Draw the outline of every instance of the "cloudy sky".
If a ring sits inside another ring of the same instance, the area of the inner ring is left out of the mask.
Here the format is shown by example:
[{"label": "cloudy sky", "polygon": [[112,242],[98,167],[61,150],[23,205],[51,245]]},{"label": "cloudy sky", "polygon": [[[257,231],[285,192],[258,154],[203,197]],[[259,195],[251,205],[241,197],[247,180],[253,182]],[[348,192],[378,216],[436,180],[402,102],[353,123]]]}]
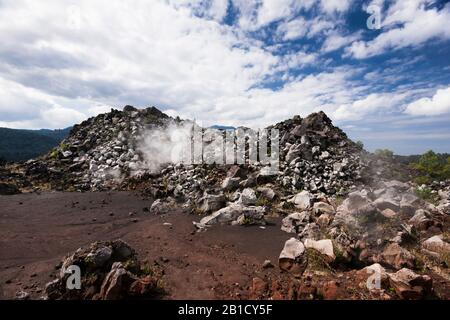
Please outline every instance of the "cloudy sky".
[{"label": "cloudy sky", "polygon": [[400,154],[419,153],[429,149],[450,153],[450,1],[412,0],[253,0],[83,0],[79,1],[47,0],[0,0],[0,126],[15,128],[63,128],[100,113],[129,104],[144,107],[154,105],[171,115],[200,120],[205,124],[238,125],[260,127],[298,115],[305,116],[312,112],[323,110],[355,140],[363,140],[368,150],[386,146]]}]

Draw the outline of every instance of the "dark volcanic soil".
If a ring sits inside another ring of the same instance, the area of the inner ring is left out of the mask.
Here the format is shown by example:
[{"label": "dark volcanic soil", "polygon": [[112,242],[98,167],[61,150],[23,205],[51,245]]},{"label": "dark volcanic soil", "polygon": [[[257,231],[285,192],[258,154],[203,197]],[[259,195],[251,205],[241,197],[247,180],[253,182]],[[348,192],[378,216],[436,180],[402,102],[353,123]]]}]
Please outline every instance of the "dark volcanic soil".
[{"label": "dark volcanic soil", "polygon": [[263,229],[259,227],[221,226],[210,228],[206,232],[196,233],[192,221],[198,221],[199,217],[180,212],[174,212],[164,215],[154,215],[145,211],[152,203],[131,193],[124,192],[68,193],[53,192],[49,193],[0,196],[0,299],[13,299],[18,291],[22,290],[30,293],[32,299],[39,299],[43,294],[43,289],[46,283],[55,278],[58,264],[66,254],[92,242],[102,240],[123,239],[136,249],[141,260],[151,262],[156,261],[162,266],[165,273],[164,282],[168,292],[167,299],[205,299],[246,297],[248,287],[253,277],[260,276],[276,271],[276,269],[262,269],[262,264],[267,258],[275,264],[285,241],[291,236],[280,230],[279,221]]}]

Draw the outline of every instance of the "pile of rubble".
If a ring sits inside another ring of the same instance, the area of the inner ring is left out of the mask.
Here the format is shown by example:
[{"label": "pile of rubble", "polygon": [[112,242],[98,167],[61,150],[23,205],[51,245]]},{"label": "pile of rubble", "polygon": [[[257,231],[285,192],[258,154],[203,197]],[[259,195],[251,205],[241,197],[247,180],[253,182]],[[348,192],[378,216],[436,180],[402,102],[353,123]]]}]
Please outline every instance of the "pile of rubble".
[{"label": "pile of rubble", "polygon": [[[305,191],[298,194],[289,200],[296,208],[282,220],[282,230],[297,235],[286,242],[279,258],[279,268],[300,278],[311,264],[319,259],[329,270],[359,270],[359,274],[366,274],[366,278],[376,271],[382,282],[376,289],[384,294],[390,290],[400,299],[417,299],[432,295],[432,278],[426,273],[437,273],[445,283],[449,281],[450,253],[450,238],[448,233],[450,222],[448,213],[441,210],[449,205],[448,194],[441,193],[441,203],[437,206],[422,200],[416,196],[414,187],[398,181],[381,182],[373,188],[365,187],[359,190],[351,192],[345,200],[339,204],[323,195],[319,197]],[[375,289],[368,286],[368,290]]]},{"label": "pile of rubble", "polygon": [[140,140],[142,132],[166,126],[171,123],[177,123],[176,119],[171,118],[154,107],[145,109],[137,109],[131,106],[126,106],[123,111],[113,110],[108,113],[99,115],[74,126],[68,138],[62,141],[60,145],[41,158],[28,161],[21,165],[14,167],[16,171],[23,174],[35,187],[47,186],[52,189],[73,191],[102,190],[116,188],[124,178],[130,176],[130,172],[136,172],[139,168],[142,157],[137,146]]},{"label": "pile of rubble", "polygon": [[[79,248],[76,252],[67,256],[62,262],[59,277],[46,285],[45,291],[48,299],[55,300],[107,300],[152,298],[159,297],[163,292],[161,281],[161,275],[156,266],[141,265],[134,250],[126,243],[119,240],[108,242],[97,242],[83,248]],[[76,279],[77,275],[81,277]]]},{"label": "pile of rubble", "polygon": [[[188,197],[188,190],[204,191],[209,187],[220,185],[219,177],[214,177],[216,165],[186,166],[168,163],[163,166],[159,175],[154,176],[155,170],[150,170],[148,160],[159,155],[145,155],[140,146],[144,134],[172,125],[180,125],[187,122],[171,118],[155,108],[142,109],[126,106],[123,111],[115,110],[89,119],[74,127],[68,138],[48,154],[38,159],[29,161],[15,168],[17,173],[21,173],[36,187],[46,186],[52,189],[63,190],[101,190],[128,186],[130,178],[138,176],[146,179],[150,177],[155,178],[154,185],[159,184],[157,192],[166,194],[171,192]],[[331,121],[322,111],[303,119],[298,116],[268,128],[276,128],[281,132],[280,151],[280,167],[282,172],[272,179],[274,183],[289,192],[300,190],[320,191],[329,194],[344,194],[350,188],[363,179],[364,162],[361,156],[363,149],[348,139],[344,132],[332,125]],[[256,178],[261,175],[262,165],[256,164],[247,166],[249,176],[247,185],[251,186],[257,184]]]}]

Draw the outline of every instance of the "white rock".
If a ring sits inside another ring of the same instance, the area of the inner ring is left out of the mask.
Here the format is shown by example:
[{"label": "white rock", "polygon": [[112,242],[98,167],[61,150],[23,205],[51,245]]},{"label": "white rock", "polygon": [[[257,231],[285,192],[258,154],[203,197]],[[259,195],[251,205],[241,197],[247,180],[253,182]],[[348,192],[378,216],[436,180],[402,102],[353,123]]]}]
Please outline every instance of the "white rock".
[{"label": "white rock", "polygon": [[302,191],[296,195],[291,199],[288,201],[294,203],[295,207],[300,210],[306,210],[310,208],[311,206],[312,199],[312,195],[307,191]]},{"label": "white rock", "polygon": [[325,239],[317,241],[310,239],[306,239],[304,244],[306,248],[311,248],[316,250],[327,257],[329,261],[329,262],[334,261],[336,257],[335,256],[333,248],[333,244],[331,240],[329,239]]},{"label": "white rock", "polygon": [[253,205],[256,203],[257,199],[256,194],[254,190],[250,188],[247,188],[243,190],[238,201],[238,202],[243,204],[246,205]]},{"label": "white rock", "polygon": [[290,238],[290,239],[286,241],[283,249],[281,253],[280,254],[279,259],[287,259],[294,260],[298,258],[304,253],[305,249],[305,247],[301,241],[295,238]]}]

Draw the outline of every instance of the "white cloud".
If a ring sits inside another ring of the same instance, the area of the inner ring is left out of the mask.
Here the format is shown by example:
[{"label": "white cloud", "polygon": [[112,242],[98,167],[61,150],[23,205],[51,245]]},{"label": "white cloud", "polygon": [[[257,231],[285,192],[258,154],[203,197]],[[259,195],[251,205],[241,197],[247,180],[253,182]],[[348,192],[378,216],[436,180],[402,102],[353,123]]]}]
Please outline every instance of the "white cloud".
[{"label": "white cloud", "polygon": [[435,94],[432,98],[425,97],[415,101],[409,104],[405,109],[405,113],[416,116],[433,116],[450,113],[450,87],[443,89],[438,89]]},{"label": "white cloud", "polygon": [[337,33],[331,33],[326,39],[322,47],[321,51],[324,52],[331,52],[339,49],[353,42],[359,38],[360,37],[360,33],[359,32],[354,34],[345,36],[341,35]]},{"label": "white cloud", "polygon": [[387,51],[387,50],[418,46],[432,39],[450,39],[450,29],[447,22],[450,21],[450,5],[447,4],[444,8],[439,11],[435,8],[427,9],[425,4],[432,1],[420,0],[413,0],[409,1],[397,0],[388,10],[385,17],[382,22],[382,33],[374,39],[369,41],[359,41],[355,42],[348,48],[347,53],[358,59],[362,59],[381,54]]},{"label": "white cloud", "polygon": [[321,0],[321,6],[326,13],[331,14],[337,12],[339,13],[344,12],[348,10],[350,5],[352,2],[352,0]]},{"label": "white cloud", "polygon": [[[328,36],[322,49],[326,51],[337,50],[357,35],[342,37],[336,32],[336,20],[328,17],[292,18],[295,11],[314,8],[314,1],[287,1],[282,9],[275,7],[272,2],[234,0],[233,4],[240,10],[239,25],[230,26],[218,23],[225,17],[228,2],[196,0],[189,3],[179,0],[129,1],[111,0],[77,1],[78,10],[67,10],[73,7],[73,1],[48,0],[40,3],[30,0],[3,1],[0,7],[0,31],[3,37],[0,52],[0,125],[27,128],[55,128],[67,126],[91,116],[128,104],[142,107],[155,105],[171,114],[187,118],[194,118],[207,124],[262,126],[286,119],[295,114],[306,115],[314,111],[324,110],[337,120],[359,119],[368,114],[387,113],[401,106],[406,95],[381,93],[370,96],[370,81],[357,80],[355,73],[362,71],[352,66],[328,67],[319,54],[302,47],[279,54],[278,50],[267,49],[264,42],[251,38],[247,31],[280,19],[280,36],[287,40],[301,37]],[[318,66],[320,71],[307,75],[297,72],[306,66]],[[343,11],[345,7],[329,5],[326,10],[335,14]],[[275,90],[266,84],[272,81],[278,83]]]},{"label": "white cloud", "polygon": [[395,113],[396,109],[400,105],[407,95],[404,93],[390,94],[392,93],[373,93],[361,99],[356,100],[349,104],[344,104],[338,107],[333,113],[334,119],[339,120],[360,120],[366,116],[376,114],[381,112],[386,113]]},{"label": "white cloud", "polygon": [[329,20],[325,20],[319,17],[314,18],[306,21],[303,17],[298,17],[294,19],[279,24],[277,28],[277,34],[285,41],[295,40],[301,38],[305,37],[310,39],[320,34],[333,29],[336,27],[337,23]]}]

